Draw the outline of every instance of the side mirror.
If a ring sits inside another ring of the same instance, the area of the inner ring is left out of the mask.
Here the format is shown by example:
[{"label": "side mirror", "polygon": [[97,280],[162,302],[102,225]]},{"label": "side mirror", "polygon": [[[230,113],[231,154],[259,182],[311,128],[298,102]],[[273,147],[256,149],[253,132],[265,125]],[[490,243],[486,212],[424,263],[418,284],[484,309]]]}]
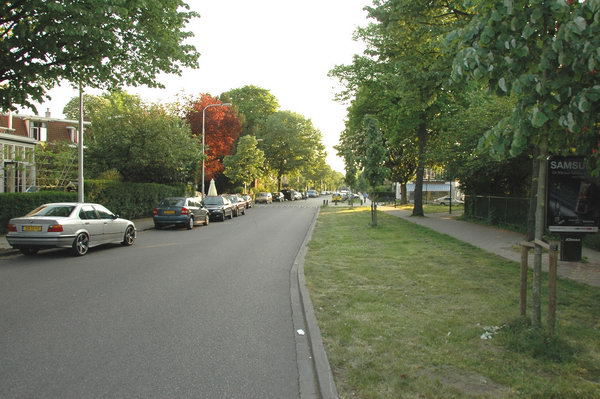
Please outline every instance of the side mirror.
[{"label": "side mirror", "polygon": [[116,215],[113,214],[113,220],[119,218],[120,216],[118,214]]}]

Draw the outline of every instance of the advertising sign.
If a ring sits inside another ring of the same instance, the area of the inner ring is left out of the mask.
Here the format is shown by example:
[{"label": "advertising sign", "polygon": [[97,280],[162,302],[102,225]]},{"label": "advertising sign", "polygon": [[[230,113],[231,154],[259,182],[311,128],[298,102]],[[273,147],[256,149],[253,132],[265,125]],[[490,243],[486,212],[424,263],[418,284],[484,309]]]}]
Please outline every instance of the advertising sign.
[{"label": "advertising sign", "polygon": [[593,181],[587,173],[584,157],[563,157],[553,156],[548,159],[547,221],[548,231],[557,232],[598,233],[600,225],[600,186]]}]

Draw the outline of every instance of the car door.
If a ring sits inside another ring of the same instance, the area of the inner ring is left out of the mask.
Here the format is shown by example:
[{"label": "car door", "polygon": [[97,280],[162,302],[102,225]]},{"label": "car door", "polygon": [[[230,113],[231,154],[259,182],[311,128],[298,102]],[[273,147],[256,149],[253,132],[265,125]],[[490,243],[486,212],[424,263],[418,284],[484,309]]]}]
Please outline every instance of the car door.
[{"label": "car door", "polygon": [[124,234],[125,227],[125,223],[116,219],[115,215],[103,206],[99,205],[94,205],[94,209],[95,208],[102,222],[103,227],[104,241],[106,242],[121,241]]},{"label": "car door", "polygon": [[82,227],[89,232],[89,240],[90,246],[94,246],[99,244],[105,242],[103,231],[103,221],[99,217],[95,209],[90,205],[82,205],[79,211],[79,218],[81,219]]}]

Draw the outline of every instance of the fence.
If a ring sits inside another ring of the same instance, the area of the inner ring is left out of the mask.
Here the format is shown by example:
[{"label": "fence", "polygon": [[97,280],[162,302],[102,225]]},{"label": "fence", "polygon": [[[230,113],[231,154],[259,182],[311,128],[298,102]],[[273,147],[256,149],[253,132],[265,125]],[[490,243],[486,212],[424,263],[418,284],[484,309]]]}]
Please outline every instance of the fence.
[{"label": "fence", "polygon": [[527,227],[527,215],[529,207],[529,198],[524,198],[489,196],[465,196],[465,215],[469,217],[485,220],[489,223],[495,225],[507,225],[516,227],[525,231]]}]

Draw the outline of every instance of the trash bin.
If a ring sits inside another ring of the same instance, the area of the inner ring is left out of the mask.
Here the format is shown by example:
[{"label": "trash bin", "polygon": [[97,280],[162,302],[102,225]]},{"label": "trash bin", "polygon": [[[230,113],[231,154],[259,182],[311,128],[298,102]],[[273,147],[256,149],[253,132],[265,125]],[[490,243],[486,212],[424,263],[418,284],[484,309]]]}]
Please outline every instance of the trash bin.
[{"label": "trash bin", "polygon": [[564,261],[575,262],[581,261],[582,257],[582,243],[583,235],[561,235],[560,261]]}]

